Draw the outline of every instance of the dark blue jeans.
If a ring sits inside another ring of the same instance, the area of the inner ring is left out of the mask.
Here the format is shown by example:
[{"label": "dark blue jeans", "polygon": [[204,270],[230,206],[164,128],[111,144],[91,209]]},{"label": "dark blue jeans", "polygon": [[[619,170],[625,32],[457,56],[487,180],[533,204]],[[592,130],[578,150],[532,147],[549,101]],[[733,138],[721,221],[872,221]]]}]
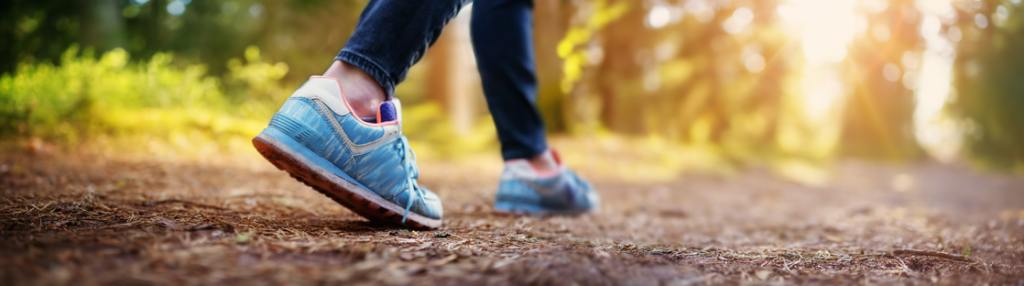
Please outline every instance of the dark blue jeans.
[{"label": "dark blue jeans", "polygon": [[[473,5],[471,24],[471,37],[487,103],[497,129],[503,156],[506,160],[532,157],[547,150],[544,125],[536,106],[536,96],[537,84],[532,46],[532,10],[533,4],[531,0],[476,0]],[[371,0],[362,13],[355,31],[336,59],[360,68],[377,80],[390,97],[394,92],[394,87],[404,79],[409,68],[420,60],[429,47],[436,41],[444,27],[469,0]]]}]

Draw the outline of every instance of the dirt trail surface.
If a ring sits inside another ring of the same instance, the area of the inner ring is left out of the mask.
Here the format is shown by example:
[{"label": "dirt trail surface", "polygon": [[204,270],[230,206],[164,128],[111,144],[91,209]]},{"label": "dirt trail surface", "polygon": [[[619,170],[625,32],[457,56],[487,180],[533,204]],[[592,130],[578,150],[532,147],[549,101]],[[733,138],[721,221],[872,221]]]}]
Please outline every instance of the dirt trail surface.
[{"label": "dirt trail surface", "polygon": [[975,172],[963,167],[925,164],[910,167],[848,162],[836,166],[832,179],[822,186],[806,186],[755,169],[732,176],[686,175],[669,182],[640,184],[610,178],[590,177],[604,198],[599,213],[575,218],[536,218],[496,214],[490,207],[499,169],[423,162],[424,181],[445,199],[445,226],[437,231],[412,231],[369,223],[261,161],[249,164],[116,159],[93,155],[41,154],[5,150],[0,156],[0,284],[324,284],[471,284],[690,285],[728,283],[921,283],[1022,285],[1024,275],[1024,179]]}]

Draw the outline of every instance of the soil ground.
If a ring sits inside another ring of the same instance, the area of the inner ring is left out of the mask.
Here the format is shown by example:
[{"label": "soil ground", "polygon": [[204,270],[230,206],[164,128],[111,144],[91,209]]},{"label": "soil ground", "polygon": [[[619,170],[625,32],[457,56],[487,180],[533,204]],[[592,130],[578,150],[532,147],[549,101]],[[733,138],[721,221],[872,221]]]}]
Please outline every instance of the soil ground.
[{"label": "soil ground", "polygon": [[982,173],[964,167],[925,163],[907,166],[847,161],[834,166],[832,178],[819,187],[800,184],[754,168],[731,176],[688,174],[666,182],[640,183],[589,174],[604,201],[599,213],[577,217],[526,217],[496,214],[490,206],[499,168],[422,161],[423,183],[438,192],[445,202],[445,226],[437,231],[413,231],[371,224],[263,162],[240,163],[227,161],[118,159],[95,155],[9,150],[0,154],[0,284],[326,284],[483,284],[676,285],[753,283],[878,284],[1024,284],[1024,178]]}]

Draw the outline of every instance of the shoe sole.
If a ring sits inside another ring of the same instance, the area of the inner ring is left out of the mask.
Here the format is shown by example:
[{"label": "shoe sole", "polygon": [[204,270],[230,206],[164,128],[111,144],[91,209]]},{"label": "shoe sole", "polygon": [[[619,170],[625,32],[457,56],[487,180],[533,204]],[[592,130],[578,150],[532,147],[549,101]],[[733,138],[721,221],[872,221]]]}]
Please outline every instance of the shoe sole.
[{"label": "shoe sole", "polygon": [[271,128],[267,128],[252,140],[254,146],[260,154],[277,168],[286,172],[292,177],[351,210],[357,214],[375,222],[380,222],[418,229],[436,229],[442,225],[442,220],[426,217],[413,212],[409,212],[406,221],[402,222],[405,208],[389,201],[363,187],[342,171],[326,160],[282,133]]}]

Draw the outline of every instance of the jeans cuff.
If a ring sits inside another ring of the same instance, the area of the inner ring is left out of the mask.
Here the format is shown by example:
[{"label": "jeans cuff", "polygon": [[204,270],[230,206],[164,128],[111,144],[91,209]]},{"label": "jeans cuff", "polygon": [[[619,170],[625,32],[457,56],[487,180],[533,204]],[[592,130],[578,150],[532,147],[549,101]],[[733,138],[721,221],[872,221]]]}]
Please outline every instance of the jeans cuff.
[{"label": "jeans cuff", "polygon": [[359,53],[346,48],[341,50],[341,51],[335,58],[335,60],[342,61],[361,69],[375,79],[385,92],[387,100],[390,100],[393,96],[395,87],[393,82],[387,72],[378,64],[369,58]]}]

